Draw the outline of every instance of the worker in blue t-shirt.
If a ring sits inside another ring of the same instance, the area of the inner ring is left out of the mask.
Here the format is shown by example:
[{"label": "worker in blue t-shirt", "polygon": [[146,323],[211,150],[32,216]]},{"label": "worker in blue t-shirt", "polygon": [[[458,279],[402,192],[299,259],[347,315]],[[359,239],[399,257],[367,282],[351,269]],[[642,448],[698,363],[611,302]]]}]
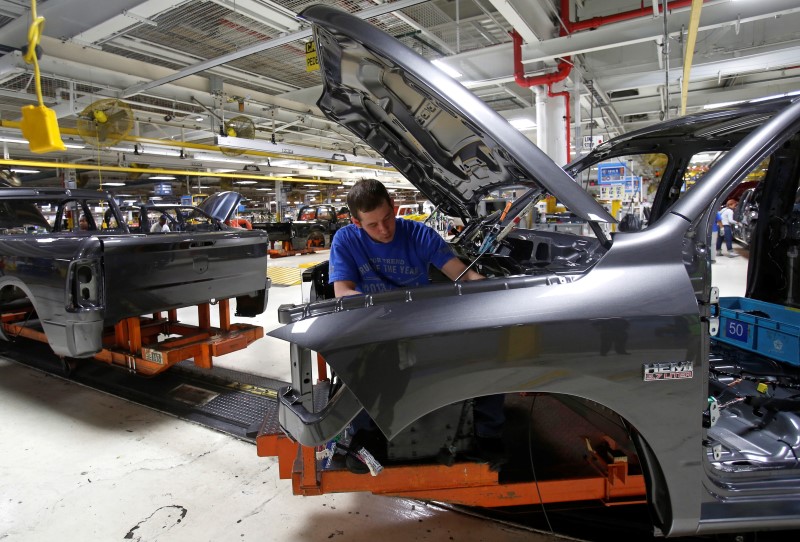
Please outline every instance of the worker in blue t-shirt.
[{"label": "worker in blue t-shirt", "polygon": [[[425,224],[396,217],[391,197],[383,184],[374,179],[363,179],[355,184],[348,194],[347,200],[352,223],[337,231],[332,241],[329,265],[329,279],[333,284],[336,297],[379,292],[428,284],[428,266],[433,264],[452,280],[456,280],[467,268],[438,234]],[[504,420],[503,407],[504,395],[491,395],[475,399],[473,406],[475,432],[477,439],[477,458],[489,462],[491,468],[496,469],[507,460],[501,437]],[[482,275],[471,269],[463,274],[462,280],[481,280]],[[354,421],[355,429],[364,429],[362,418]]]},{"label": "worker in blue t-shirt", "polygon": [[[337,231],[332,243],[329,266],[330,280],[333,284],[336,297],[365,293],[372,293],[428,284],[428,267],[433,264],[454,281],[467,267],[434,230],[422,223],[395,217],[393,202],[385,186],[375,179],[365,179],[355,184],[348,195],[347,200],[352,223]],[[478,280],[484,277],[470,268],[461,280]]]}]

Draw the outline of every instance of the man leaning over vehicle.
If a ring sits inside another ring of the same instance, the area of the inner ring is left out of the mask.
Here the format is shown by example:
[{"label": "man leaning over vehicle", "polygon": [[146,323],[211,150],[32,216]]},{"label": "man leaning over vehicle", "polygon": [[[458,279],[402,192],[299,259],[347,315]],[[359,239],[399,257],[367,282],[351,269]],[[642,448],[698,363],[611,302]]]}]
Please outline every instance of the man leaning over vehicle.
[{"label": "man leaning over vehicle", "polygon": [[[350,210],[352,223],[338,230],[332,242],[329,266],[329,279],[333,284],[336,297],[378,292],[429,284],[428,269],[430,264],[436,266],[451,280],[455,280],[464,272],[462,280],[478,280],[486,278],[465,265],[434,230],[421,222],[396,218],[392,199],[384,185],[375,179],[363,179],[355,184],[348,194],[347,203]],[[503,395],[493,395],[475,399],[473,408],[478,459],[486,461],[495,470],[507,461],[502,438],[502,427],[504,422]],[[365,429],[371,421],[357,418],[354,422],[354,429]]]}]

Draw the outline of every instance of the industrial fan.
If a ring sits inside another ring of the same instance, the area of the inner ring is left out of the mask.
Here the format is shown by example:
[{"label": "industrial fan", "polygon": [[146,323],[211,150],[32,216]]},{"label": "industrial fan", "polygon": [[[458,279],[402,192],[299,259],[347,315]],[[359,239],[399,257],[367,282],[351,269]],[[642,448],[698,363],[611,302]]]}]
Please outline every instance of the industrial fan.
[{"label": "industrial fan", "polygon": [[98,147],[105,147],[117,144],[121,140],[133,129],[133,114],[128,104],[116,99],[103,99],[95,102],[84,109],[78,116],[77,130],[82,139],[91,145]]},{"label": "industrial fan", "polygon": [[17,187],[22,185],[21,181],[18,175],[11,171],[3,168],[0,172],[0,187],[7,186],[13,186]]},{"label": "industrial fan", "polygon": [[[253,121],[248,117],[240,115],[232,118],[225,122],[222,131],[222,135],[228,137],[234,137],[248,139],[255,139],[255,126]],[[237,156],[244,153],[246,149],[237,149],[226,147],[220,147],[223,154],[230,156]]]}]

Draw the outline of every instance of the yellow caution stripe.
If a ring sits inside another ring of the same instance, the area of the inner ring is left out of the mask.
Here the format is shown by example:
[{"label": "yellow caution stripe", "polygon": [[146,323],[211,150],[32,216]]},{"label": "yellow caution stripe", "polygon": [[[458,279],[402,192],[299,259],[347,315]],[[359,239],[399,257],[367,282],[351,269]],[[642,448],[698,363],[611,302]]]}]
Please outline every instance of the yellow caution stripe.
[{"label": "yellow caution stripe", "polygon": [[299,285],[302,280],[302,269],[298,267],[290,267],[268,266],[267,271],[267,275],[272,281],[272,285],[288,286]]}]

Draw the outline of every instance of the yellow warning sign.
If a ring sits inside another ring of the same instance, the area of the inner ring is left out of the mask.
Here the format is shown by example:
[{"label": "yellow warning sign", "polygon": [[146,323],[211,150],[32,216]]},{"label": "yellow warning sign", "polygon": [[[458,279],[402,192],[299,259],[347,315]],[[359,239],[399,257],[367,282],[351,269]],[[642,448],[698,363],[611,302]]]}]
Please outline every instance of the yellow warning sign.
[{"label": "yellow warning sign", "polygon": [[316,48],[315,42],[313,40],[305,43],[306,53],[306,71],[309,72],[319,70],[319,63]]}]

